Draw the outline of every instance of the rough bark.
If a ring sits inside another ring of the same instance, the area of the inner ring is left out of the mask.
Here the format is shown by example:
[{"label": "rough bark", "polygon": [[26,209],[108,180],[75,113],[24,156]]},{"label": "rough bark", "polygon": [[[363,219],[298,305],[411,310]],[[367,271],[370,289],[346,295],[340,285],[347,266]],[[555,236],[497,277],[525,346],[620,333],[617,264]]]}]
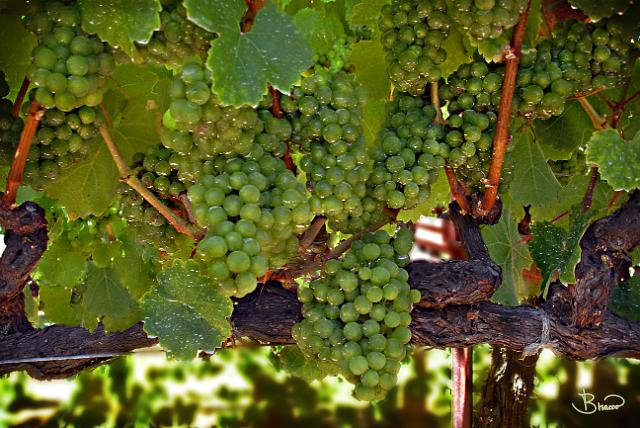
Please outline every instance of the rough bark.
[{"label": "rough bark", "polygon": [[527,410],[528,400],[533,390],[533,383],[538,355],[523,357],[520,353],[501,347],[494,347],[492,355],[492,361],[483,390],[481,406],[475,417],[475,426],[485,428],[500,428],[504,427],[517,428],[526,428],[530,426]]},{"label": "rough bark", "polygon": [[617,282],[627,276],[631,261],[627,254],[632,249],[640,243],[640,192],[636,191],[622,208],[612,215],[603,218],[593,223],[587,230],[581,241],[582,257],[575,270],[577,280],[576,284],[569,286],[569,294],[571,298],[571,323],[578,327],[585,328],[597,327],[603,322],[612,286]]},{"label": "rough bark", "polygon": [[30,274],[46,249],[48,240],[47,224],[44,212],[36,203],[26,202],[15,209],[0,210],[0,223],[5,231],[4,238],[6,247],[0,258],[0,337],[4,334],[29,331],[33,329],[28,321],[24,312],[24,300],[22,292]]},{"label": "rough bark", "polygon": [[[102,356],[98,357],[96,355],[113,354],[123,354],[139,348],[149,347],[157,343],[157,339],[148,338],[142,327],[142,323],[138,323],[127,330],[116,333],[105,334],[104,329],[100,326],[92,333],[80,327],[72,327],[56,325],[24,333],[17,333],[4,336],[0,345],[0,375],[14,371],[23,370],[36,379],[47,379],[66,378],[86,369],[95,367],[111,361],[113,357]],[[93,355],[97,357],[92,358],[72,359],[64,359],[65,356],[74,356],[76,355]],[[20,360],[39,359],[51,361],[29,362],[17,362]],[[57,357],[63,357],[62,359],[52,360]],[[16,362],[7,364],[8,360]]]}]

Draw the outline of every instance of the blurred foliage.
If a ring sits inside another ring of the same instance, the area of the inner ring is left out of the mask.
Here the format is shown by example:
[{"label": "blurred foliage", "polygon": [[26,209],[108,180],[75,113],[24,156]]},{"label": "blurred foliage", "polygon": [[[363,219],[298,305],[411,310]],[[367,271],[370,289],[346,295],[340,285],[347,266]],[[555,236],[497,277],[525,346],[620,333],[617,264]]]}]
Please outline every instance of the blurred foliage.
[{"label": "blurred foliage", "polygon": [[[369,405],[352,399],[349,384],[335,378],[310,384],[279,371],[276,358],[269,348],[240,348],[219,352],[208,361],[185,362],[167,361],[162,354],[146,353],[119,359],[108,365],[65,381],[37,382],[20,373],[0,380],[0,426],[43,427],[135,427],[158,426],[281,427],[398,427],[450,427],[450,351],[418,350],[400,374],[400,383],[384,400]],[[596,363],[579,363],[562,360],[545,351],[539,362],[535,390],[530,403],[531,427],[590,427],[631,425],[640,403],[640,364],[614,359]],[[571,403],[579,404],[582,384],[601,401],[609,393],[625,397],[626,404],[618,411],[581,415],[572,408]],[[490,347],[477,345],[474,349],[474,405],[478,406],[490,359]]]}]

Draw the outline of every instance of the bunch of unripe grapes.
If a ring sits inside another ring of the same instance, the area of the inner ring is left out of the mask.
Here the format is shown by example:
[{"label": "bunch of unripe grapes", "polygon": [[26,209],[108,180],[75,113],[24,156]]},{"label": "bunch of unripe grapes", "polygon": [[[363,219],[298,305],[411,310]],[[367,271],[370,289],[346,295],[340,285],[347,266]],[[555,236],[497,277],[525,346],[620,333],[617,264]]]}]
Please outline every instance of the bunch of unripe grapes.
[{"label": "bunch of unripe grapes", "polygon": [[257,278],[263,276],[270,267],[281,267],[298,249],[298,240],[296,234],[305,230],[311,218],[306,189],[286,167],[283,161],[266,153],[258,159],[250,160],[239,157],[229,159],[221,156],[214,160],[214,174],[204,176],[187,191],[192,204],[194,215],[199,224],[207,228],[207,235],[197,246],[197,255],[204,265],[208,275],[219,282],[223,293],[227,295],[241,297],[253,291],[257,284]]},{"label": "bunch of unripe grapes", "polygon": [[504,32],[516,25],[521,14],[527,6],[527,0],[449,0],[449,12],[454,21],[455,21],[466,30],[470,37],[478,41],[501,38],[506,40],[504,36]]},{"label": "bunch of unripe grapes", "polygon": [[356,37],[343,34],[343,35],[339,37],[328,52],[314,55],[314,63],[317,69],[319,67],[327,70],[331,73],[336,73],[344,69],[346,60],[351,51],[351,45],[357,41]]},{"label": "bunch of unripe grapes", "polygon": [[490,69],[487,63],[479,61],[469,64],[463,64],[444,82],[439,87],[439,96],[443,104],[447,102],[446,107],[449,114],[456,114],[471,109],[480,112],[497,111],[499,104],[504,71],[502,66],[494,66]]},{"label": "bunch of unripe grapes", "polygon": [[65,113],[83,106],[96,106],[100,104],[107,85],[107,77],[113,72],[115,65],[113,57],[99,38],[87,34],[80,28],[80,11],[74,3],[68,5],[58,2],[52,2],[42,6],[40,10],[26,17],[25,24],[38,38],[38,45],[32,50],[32,62],[27,71],[27,76],[32,84],[37,87],[35,99],[47,109],[57,108]]},{"label": "bunch of unripe grapes", "polygon": [[436,177],[435,172],[444,165],[449,152],[448,145],[438,142],[444,138],[443,126],[433,123],[436,116],[434,107],[419,97],[397,94],[393,101],[387,104],[387,118],[380,136],[380,144],[372,149],[371,155],[375,161],[369,184],[373,189],[372,194],[374,198],[385,203],[391,209],[410,209],[428,198],[430,190],[430,184]]},{"label": "bunch of unripe grapes", "polygon": [[120,203],[118,202],[111,205],[104,216],[100,217],[91,215],[91,216],[70,221],[63,226],[66,237],[70,243],[71,247],[78,250],[87,256],[90,256],[95,265],[100,268],[105,268],[111,265],[113,261],[121,256],[122,250],[122,241],[119,239],[124,230],[126,220],[122,219],[119,215]]},{"label": "bunch of unripe grapes", "polygon": [[[25,179],[35,190],[44,190],[48,181],[55,181],[58,177],[60,172],[74,165],[85,157],[89,153],[94,139],[99,135],[98,127],[104,120],[95,107],[84,106],[66,113],[56,108],[46,110],[34,137],[25,168]],[[27,111],[30,106],[26,102],[22,110]]]},{"label": "bunch of unripe grapes", "polygon": [[424,93],[426,85],[432,82],[437,82],[441,76],[440,65],[446,60],[447,54],[442,46],[444,41],[448,37],[451,20],[447,13],[447,8],[445,0],[394,0],[391,5],[385,5],[382,9],[382,15],[379,22],[379,28],[382,33],[381,42],[387,54],[388,67],[387,72],[390,79],[398,90],[413,95],[420,95]]},{"label": "bunch of unripe grapes", "polygon": [[586,160],[586,156],[583,148],[579,148],[573,153],[572,153],[570,158],[566,160],[555,160],[557,161],[549,160],[548,162],[558,181],[564,185],[568,183],[573,176],[585,175],[588,171],[589,167]]},{"label": "bunch of unripe grapes", "polygon": [[174,154],[171,150],[165,148],[158,145],[150,150],[146,153],[136,153],[133,158],[132,171],[146,187],[150,189],[162,199],[175,198],[179,197],[181,193],[185,191],[185,186],[178,178],[178,164]]},{"label": "bunch of unripe grapes", "polygon": [[147,63],[163,66],[177,70],[186,60],[195,56],[204,60],[214,35],[187,20],[186,10],[180,1],[171,0],[163,2],[163,9],[160,15],[161,25],[160,29],[154,32],[149,42],[143,45],[138,44],[138,51]]},{"label": "bunch of unripe grapes", "polygon": [[408,255],[413,243],[413,232],[402,228],[393,239],[384,231],[367,234],[339,259],[328,260],[324,265],[321,278],[313,281],[307,287],[298,287],[298,300],[303,303],[303,320],[292,328],[292,335],[309,363],[317,365],[324,374],[341,375],[356,386],[355,393],[357,399],[369,401],[379,399],[397,383],[397,375],[401,361],[405,358],[411,338],[410,326],[412,305],[418,302],[421,297],[419,290],[411,290],[408,283],[408,272],[403,268],[408,262]]},{"label": "bunch of unripe grapes", "polygon": [[172,99],[169,110],[172,118],[175,122],[174,130],[165,123],[166,131],[162,141],[165,146],[179,153],[188,153],[197,149],[203,159],[212,158],[219,155],[232,156],[239,155],[246,156],[255,149],[254,139],[264,130],[264,125],[255,109],[247,107],[222,106],[211,93],[210,84],[210,72],[202,65],[193,61],[184,64],[171,83],[169,94]]},{"label": "bunch of unripe grapes", "polygon": [[300,169],[306,173],[312,196],[310,202],[314,214],[326,216],[332,229],[346,233],[353,233],[380,219],[382,212],[381,205],[368,195],[367,183],[371,170],[372,162],[365,146],[361,122],[360,99],[359,91],[350,76],[342,72],[332,75],[321,71],[302,80],[300,88],[296,88],[292,97],[284,96],[281,100],[282,109],[292,118],[293,127],[292,140],[305,154],[300,161]]},{"label": "bunch of unripe grapes", "polygon": [[575,90],[579,93],[586,93],[598,89],[615,86],[620,83],[621,79],[629,75],[631,71],[630,51],[634,45],[628,37],[624,37],[622,30],[615,22],[603,19],[595,23],[584,23],[571,20],[558,25],[554,32],[552,42],[546,42],[550,52],[545,54],[558,64],[562,71],[565,79],[576,82]]},{"label": "bunch of unripe grapes", "polygon": [[4,72],[0,70],[0,149],[2,156],[0,159],[8,160],[17,146],[23,126],[23,120],[13,115],[13,102],[5,97],[9,94],[10,90],[8,83],[6,81]]}]

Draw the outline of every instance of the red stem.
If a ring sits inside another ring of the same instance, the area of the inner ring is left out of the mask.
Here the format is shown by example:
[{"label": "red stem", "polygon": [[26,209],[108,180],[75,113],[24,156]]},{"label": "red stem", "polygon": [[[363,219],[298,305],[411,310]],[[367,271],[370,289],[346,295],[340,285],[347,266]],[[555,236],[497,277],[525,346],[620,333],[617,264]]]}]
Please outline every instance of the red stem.
[{"label": "red stem", "polygon": [[452,375],[453,415],[452,428],[471,428],[472,414],[472,346],[465,348],[452,348]]},{"label": "red stem", "polygon": [[470,207],[466,195],[465,191],[463,187],[456,178],[453,169],[449,165],[445,165],[444,168],[448,181],[451,192],[451,194],[461,208],[464,213],[470,213]]},{"label": "red stem", "polygon": [[486,188],[480,206],[480,213],[488,213],[493,207],[497,197],[502,168],[507,147],[509,140],[509,128],[511,116],[513,98],[521,50],[526,28],[526,24],[531,2],[530,0],[527,7],[522,14],[517,25],[514,27],[511,45],[505,53],[505,68],[504,79],[501,94],[496,131],[494,136],[492,154],[488,175],[486,182]]},{"label": "red stem", "polygon": [[24,100],[30,84],[30,82],[25,76],[22,83],[19,91],[15,100],[12,113],[16,117],[18,117]]},{"label": "red stem", "polygon": [[21,134],[18,146],[15,152],[14,157],[7,179],[7,187],[5,193],[3,194],[1,203],[3,207],[10,207],[15,203],[17,191],[21,183],[24,169],[29,152],[31,144],[39,123],[45,111],[38,102],[34,101],[31,104],[26,122]]},{"label": "red stem", "polygon": [[583,200],[582,207],[582,212],[586,212],[591,208],[593,199],[593,193],[596,186],[599,175],[598,168],[594,167],[588,187]]},{"label": "red stem", "polygon": [[280,92],[276,89],[271,86],[269,86],[269,90],[272,96],[272,103],[271,112],[274,117],[279,119],[283,117],[283,112],[281,108],[280,99]]}]

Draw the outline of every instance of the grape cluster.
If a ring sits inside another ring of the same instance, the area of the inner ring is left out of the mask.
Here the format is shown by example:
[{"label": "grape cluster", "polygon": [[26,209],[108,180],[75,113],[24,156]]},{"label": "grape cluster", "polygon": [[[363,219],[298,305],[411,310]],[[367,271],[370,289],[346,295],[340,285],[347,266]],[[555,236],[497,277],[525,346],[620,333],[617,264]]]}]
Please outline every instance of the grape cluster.
[{"label": "grape cluster", "polygon": [[443,43],[448,36],[451,20],[447,13],[447,8],[445,0],[394,0],[391,5],[384,5],[379,23],[382,44],[387,53],[388,66],[387,73],[390,79],[398,90],[415,95],[420,95],[424,93],[426,85],[431,82],[437,82],[441,76],[440,66],[446,59],[447,55],[443,47]]},{"label": "grape cluster", "polygon": [[[62,170],[69,168],[84,158],[91,151],[92,142],[98,134],[98,127],[103,120],[95,107],[84,106],[66,113],[56,108],[46,110],[37,130],[30,150],[25,169],[25,179],[35,190],[43,190],[46,186],[48,180],[55,181]],[[29,108],[28,103],[23,106],[25,112]]]},{"label": "grape cluster", "polygon": [[573,153],[572,153],[570,158],[566,160],[556,160],[558,161],[549,160],[548,163],[557,179],[565,186],[573,176],[583,175],[587,173],[589,169],[589,167],[586,161],[586,156],[583,148],[579,148]]},{"label": "grape cluster", "polygon": [[396,384],[401,361],[405,358],[411,338],[410,326],[412,305],[420,300],[420,292],[409,288],[407,271],[401,267],[408,263],[408,255],[413,243],[412,231],[402,228],[393,240],[385,231],[379,231],[366,235],[339,259],[331,259],[324,264],[322,277],[311,282],[308,287],[298,287],[298,298],[303,304],[303,320],[292,327],[292,335],[309,362],[317,365],[326,374],[341,375],[356,385],[355,394],[358,399],[367,401],[379,399]]},{"label": "grape cluster", "polygon": [[356,37],[343,34],[343,35],[338,38],[328,52],[314,55],[314,62],[316,69],[322,69],[327,70],[331,73],[337,73],[345,68],[346,60],[351,52],[351,45],[357,41]]},{"label": "grape cluster", "polygon": [[435,109],[421,98],[398,94],[387,106],[387,118],[380,136],[380,145],[373,149],[371,155],[375,162],[369,185],[373,188],[373,198],[385,202],[388,207],[394,209],[409,209],[415,207],[419,202],[428,199],[431,181],[435,179],[435,171],[443,166],[449,151],[447,145],[439,142],[444,136],[443,127],[433,123],[436,114]]},{"label": "grape cluster", "polygon": [[105,215],[100,217],[92,215],[86,218],[80,218],[66,223],[63,227],[64,232],[72,248],[79,250],[81,253],[91,257],[96,266],[100,268],[105,268],[111,265],[113,261],[121,256],[122,248],[122,241],[119,239],[124,230],[125,222],[119,215],[120,204],[118,202],[113,204],[108,210]]},{"label": "grape cluster", "polygon": [[312,217],[305,188],[286,167],[283,161],[265,153],[259,159],[250,160],[239,157],[229,159],[221,156],[214,160],[214,174],[204,176],[187,191],[193,207],[194,215],[199,224],[207,228],[207,236],[198,244],[197,255],[205,265],[209,276],[219,281],[223,292],[227,295],[241,297],[253,291],[257,284],[257,278],[263,276],[270,267],[281,267],[298,249],[298,240],[296,234],[304,230]]},{"label": "grape cluster", "polygon": [[175,126],[170,126],[165,119],[165,130],[162,141],[165,146],[179,153],[186,154],[196,150],[202,159],[210,159],[219,155],[232,156],[246,156],[256,149],[254,142],[256,136],[264,131],[264,125],[255,109],[248,107],[221,106],[211,93],[210,84],[210,72],[198,62],[186,62],[172,81],[169,92],[172,99],[169,110],[171,117],[175,122]]},{"label": "grape cluster", "polygon": [[631,71],[632,62],[629,57],[633,44],[623,36],[623,30],[611,20],[603,19],[595,23],[585,23],[573,21],[567,21],[561,24],[555,29],[552,41],[541,44],[546,50],[542,59],[538,54],[541,63],[550,57],[552,61],[556,62],[562,71],[565,79],[576,82],[575,90],[579,93],[587,93],[594,90],[617,85],[622,77],[628,76]]},{"label": "grape cluster", "polygon": [[291,116],[293,125],[292,142],[305,153],[300,162],[300,169],[306,173],[312,196],[310,202],[313,212],[318,215],[328,216],[330,228],[346,233],[353,233],[380,219],[382,214],[382,207],[368,195],[367,181],[371,172],[372,163],[364,142],[361,122],[360,95],[351,77],[341,72],[331,76],[325,72],[319,72],[302,80],[301,88],[296,88],[292,97],[284,96],[281,101],[282,109]]},{"label": "grape cluster", "polygon": [[38,43],[32,52],[32,62],[27,71],[27,76],[32,84],[37,87],[35,99],[47,109],[55,108],[67,113],[82,106],[96,106],[100,104],[107,85],[107,77],[113,72],[115,65],[113,57],[99,38],[86,34],[80,26],[80,9],[73,3],[67,5],[59,2],[47,2],[40,10],[26,17],[25,24],[38,38]]},{"label": "grape cluster", "polygon": [[520,15],[527,6],[527,0],[450,0],[449,12],[454,21],[464,28],[473,39],[478,40],[504,38],[504,31],[510,29],[518,22]]},{"label": "grape cluster", "polygon": [[144,185],[158,195],[162,199],[174,198],[179,197],[181,193],[185,191],[185,185],[178,179],[178,172],[179,158],[170,150],[160,146],[156,146],[146,153],[135,153],[133,160],[132,171],[140,180]]},{"label": "grape cluster", "polygon": [[446,109],[451,114],[456,114],[471,109],[480,112],[486,112],[490,111],[497,112],[500,100],[500,93],[502,85],[504,71],[502,66],[491,66],[491,70],[485,62],[478,61],[470,64],[463,64],[449,77],[446,83],[442,83],[439,88],[439,96],[442,102],[447,102]]},{"label": "grape cluster", "polygon": [[13,104],[10,100],[5,98],[9,94],[10,89],[5,79],[5,75],[3,71],[0,71],[0,149],[2,152],[2,159],[9,159],[7,155],[12,154],[16,147],[18,142],[23,125],[23,121],[19,118],[13,115]]},{"label": "grape cluster", "polygon": [[214,35],[190,22],[187,18],[185,9],[181,2],[170,0],[163,2],[163,9],[160,15],[161,24],[160,29],[154,32],[149,42],[143,45],[138,44],[138,51],[147,63],[177,69],[188,59],[195,56],[205,60],[210,44],[210,40],[214,38]]}]

